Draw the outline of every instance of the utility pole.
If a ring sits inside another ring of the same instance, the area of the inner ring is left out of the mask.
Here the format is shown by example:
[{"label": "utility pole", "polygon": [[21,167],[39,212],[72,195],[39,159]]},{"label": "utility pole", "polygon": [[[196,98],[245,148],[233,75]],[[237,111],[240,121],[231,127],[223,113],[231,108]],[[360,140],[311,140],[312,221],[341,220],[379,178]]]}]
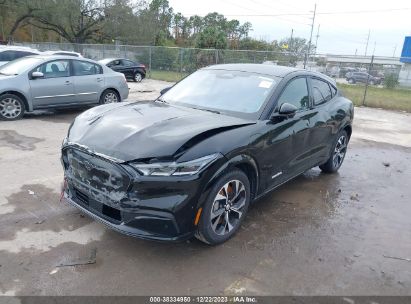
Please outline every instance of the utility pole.
[{"label": "utility pole", "polygon": [[289,47],[289,51],[290,51],[292,46],[293,36],[294,29],[291,30],[290,40]]},{"label": "utility pole", "polygon": [[368,45],[369,43],[370,34],[370,30],[369,30],[366,44],[365,51],[365,56],[367,56]]},{"label": "utility pole", "polygon": [[316,39],[315,46],[315,55],[317,52],[318,47],[317,49],[318,44],[318,41],[320,28],[320,24],[318,24]]},{"label": "utility pole", "polygon": [[316,5],[315,3],[313,14],[311,29],[309,42],[308,44],[307,51],[305,55],[304,66],[304,70],[306,67],[306,66],[308,58],[310,51],[312,41],[312,37],[314,25],[316,13]]},{"label": "utility pole", "polygon": [[374,56],[376,48],[376,41],[374,41],[374,46],[372,56]]},{"label": "utility pole", "polygon": [[393,53],[393,57],[395,57],[395,56],[397,45],[395,45]]},{"label": "utility pole", "polygon": [[369,84],[370,73],[373,67],[374,59],[374,55],[371,56],[371,61],[369,66],[368,71],[367,81],[365,87],[363,99],[362,104],[364,107],[365,105],[367,93],[368,88]]}]

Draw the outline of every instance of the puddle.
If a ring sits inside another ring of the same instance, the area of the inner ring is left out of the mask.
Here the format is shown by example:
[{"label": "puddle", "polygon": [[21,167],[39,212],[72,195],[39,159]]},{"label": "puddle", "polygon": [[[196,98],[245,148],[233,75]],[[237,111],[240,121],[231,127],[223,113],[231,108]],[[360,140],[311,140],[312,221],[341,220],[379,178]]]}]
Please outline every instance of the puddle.
[{"label": "puddle", "polygon": [[9,147],[13,149],[26,151],[30,151],[35,150],[35,144],[45,140],[44,139],[22,135],[13,130],[0,130],[0,147],[3,146]]}]

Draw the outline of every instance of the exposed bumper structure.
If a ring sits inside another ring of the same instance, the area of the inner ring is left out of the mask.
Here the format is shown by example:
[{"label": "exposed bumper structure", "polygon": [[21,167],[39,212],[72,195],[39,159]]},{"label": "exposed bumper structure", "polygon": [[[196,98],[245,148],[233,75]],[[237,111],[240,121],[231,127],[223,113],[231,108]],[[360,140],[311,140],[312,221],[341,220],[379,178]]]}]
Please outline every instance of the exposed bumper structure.
[{"label": "exposed bumper structure", "polygon": [[196,228],[194,222],[197,211],[207,194],[207,190],[203,188],[207,183],[209,176],[200,175],[172,177],[146,177],[139,175],[137,171],[126,164],[119,164],[73,147],[64,147],[62,155],[62,161],[65,171],[65,184],[63,195],[66,201],[73,205],[89,216],[99,221],[113,229],[124,234],[139,238],[163,241],[182,241],[192,237]]}]

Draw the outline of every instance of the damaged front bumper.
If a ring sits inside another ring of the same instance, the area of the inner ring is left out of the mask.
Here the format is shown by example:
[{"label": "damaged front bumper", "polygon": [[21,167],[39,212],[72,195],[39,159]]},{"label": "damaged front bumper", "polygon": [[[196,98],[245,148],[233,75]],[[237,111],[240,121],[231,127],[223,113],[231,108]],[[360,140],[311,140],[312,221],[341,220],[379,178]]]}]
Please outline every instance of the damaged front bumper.
[{"label": "damaged front bumper", "polygon": [[[175,227],[177,226],[173,217],[163,213],[164,214],[154,212],[150,214],[149,213],[133,214],[128,214],[128,217],[134,219],[132,221],[125,223],[126,222],[113,221],[110,215],[106,215],[108,211],[103,210],[105,205],[101,204],[101,209],[98,210],[87,205],[80,203],[70,195],[68,190],[65,190],[63,196],[64,201],[65,201],[77,208],[86,215],[116,231],[126,235],[143,239],[162,241],[183,241],[189,239],[193,236],[194,232],[188,232],[180,234],[173,233],[176,231]],[[157,232],[153,232],[153,227],[161,228],[161,230]],[[168,229],[170,225],[172,228]]]},{"label": "damaged front bumper", "polygon": [[[191,176],[170,176],[160,177],[142,176],[128,164],[121,164],[77,148],[63,148],[62,161],[65,172],[65,180],[62,198],[79,209],[87,215],[99,221],[118,232],[135,237],[161,241],[182,241],[192,237],[196,229],[194,222],[195,216],[208,194],[207,185],[213,173],[213,168],[199,174]],[[219,166],[218,161],[215,166]]]}]

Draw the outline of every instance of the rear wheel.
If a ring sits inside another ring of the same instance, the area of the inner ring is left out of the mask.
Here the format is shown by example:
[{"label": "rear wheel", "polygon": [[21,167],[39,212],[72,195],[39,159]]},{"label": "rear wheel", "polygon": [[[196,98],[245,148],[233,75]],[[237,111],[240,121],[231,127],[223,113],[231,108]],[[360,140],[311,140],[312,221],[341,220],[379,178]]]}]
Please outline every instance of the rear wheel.
[{"label": "rear wheel", "polygon": [[23,101],[19,96],[12,94],[5,94],[0,96],[0,120],[8,120],[8,121],[21,119],[23,117],[25,110],[25,106]]},{"label": "rear wheel", "polygon": [[208,199],[204,206],[196,235],[198,239],[208,244],[213,245],[223,243],[233,236],[238,230],[247,212],[250,201],[250,184],[246,175],[240,170],[235,169],[224,175],[216,182],[211,191]]},{"label": "rear wheel", "polygon": [[120,98],[118,94],[113,90],[109,89],[104,91],[100,98],[100,104],[104,104],[115,103],[120,102]]},{"label": "rear wheel", "polygon": [[319,166],[322,171],[326,173],[333,173],[338,171],[338,170],[341,166],[344,160],[347,150],[348,140],[349,140],[346,130],[345,132],[344,130],[339,133],[330,157],[327,162],[322,165]]},{"label": "rear wheel", "polygon": [[355,80],[351,78],[349,80],[348,78],[348,83],[353,84],[355,84]]}]

